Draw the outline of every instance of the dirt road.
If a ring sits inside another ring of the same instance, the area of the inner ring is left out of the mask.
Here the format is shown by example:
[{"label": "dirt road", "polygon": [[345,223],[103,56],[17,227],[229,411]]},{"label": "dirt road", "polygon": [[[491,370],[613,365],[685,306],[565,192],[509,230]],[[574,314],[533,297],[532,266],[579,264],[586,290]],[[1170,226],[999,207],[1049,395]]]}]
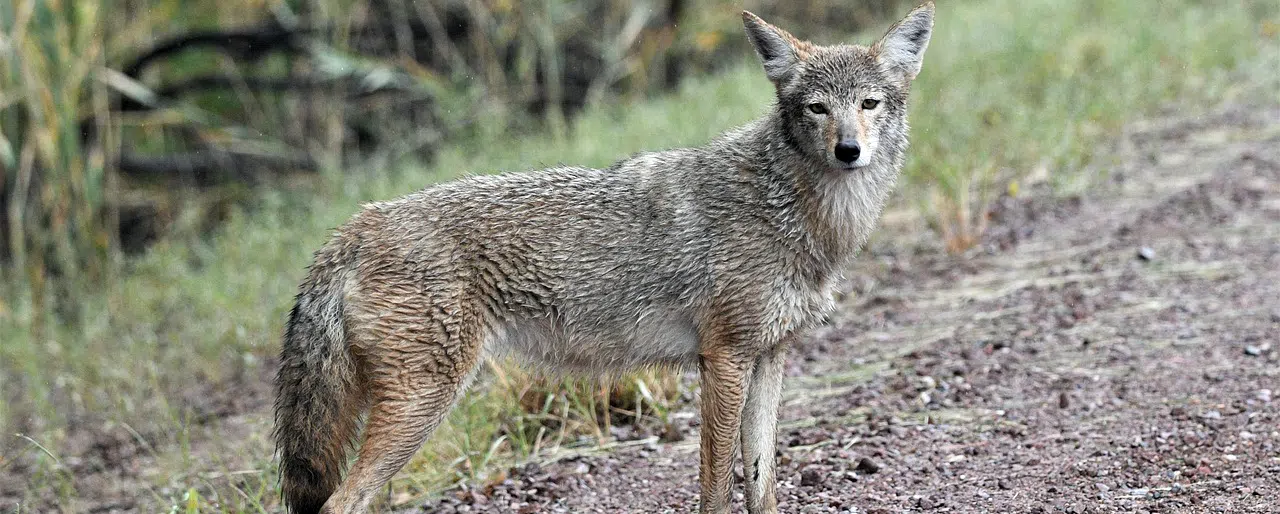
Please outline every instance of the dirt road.
[{"label": "dirt road", "polygon": [[[1037,193],[998,201],[983,249],[970,258],[948,258],[891,222],[867,251],[846,287],[850,293],[833,322],[793,351],[780,432],[780,497],[783,512],[1280,512],[1280,184],[1280,110],[1235,108],[1199,118],[1161,120],[1135,125],[1115,147],[1120,159],[1086,196],[1059,198]],[[430,512],[688,512],[696,506],[696,432],[675,443],[637,440],[609,450],[515,470],[506,481],[446,496],[421,508]]]}]

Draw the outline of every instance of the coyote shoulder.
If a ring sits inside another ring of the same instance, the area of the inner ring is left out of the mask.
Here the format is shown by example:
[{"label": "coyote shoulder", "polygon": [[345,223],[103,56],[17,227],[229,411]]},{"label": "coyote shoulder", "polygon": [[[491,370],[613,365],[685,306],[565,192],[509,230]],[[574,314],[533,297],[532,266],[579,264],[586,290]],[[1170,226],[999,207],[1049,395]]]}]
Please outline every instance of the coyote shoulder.
[{"label": "coyote shoulder", "polygon": [[[603,170],[575,167],[461,179],[362,209],[317,252],[288,319],[277,383],[275,436],[285,501],[292,512],[363,513],[378,490],[409,460],[451,409],[486,354],[508,354],[534,367],[561,372],[608,373],[659,364],[697,367],[702,380],[701,512],[728,512],[733,459],[739,446],[746,466],[746,502],[749,512],[776,512],[774,461],[776,419],[786,347],[831,311],[831,287],[873,228],[900,172],[907,143],[908,88],[919,71],[932,28],[932,3],[917,7],[872,46],[820,46],[800,40],[744,11],[745,30],[776,90],[776,101],[761,118],[699,147],[639,154]],[[354,466],[343,476],[347,448],[355,441],[363,416],[363,437]]]}]

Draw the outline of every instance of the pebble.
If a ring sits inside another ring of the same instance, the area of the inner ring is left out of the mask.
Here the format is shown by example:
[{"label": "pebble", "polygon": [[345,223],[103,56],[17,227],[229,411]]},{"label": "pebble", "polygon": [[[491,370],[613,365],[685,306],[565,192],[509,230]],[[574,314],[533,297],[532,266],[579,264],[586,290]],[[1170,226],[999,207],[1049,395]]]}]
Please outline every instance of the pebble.
[{"label": "pebble", "polygon": [[1259,401],[1266,402],[1270,402],[1272,397],[1272,390],[1264,388],[1257,391],[1256,397]]},{"label": "pebble", "polygon": [[1155,250],[1149,247],[1143,246],[1138,251],[1138,257],[1145,261],[1149,261],[1154,260],[1155,256]]},{"label": "pebble", "polygon": [[859,460],[855,468],[856,471],[866,474],[874,474],[880,470],[880,466],[869,458],[867,457],[861,457]]},{"label": "pebble", "polygon": [[801,472],[800,486],[805,487],[810,487],[818,485],[822,483],[822,475],[820,471],[814,467],[808,467]]},{"label": "pebble", "polygon": [[1265,353],[1269,352],[1271,344],[1267,343],[1263,343],[1265,344],[1254,346],[1256,345],[1246,345],[1244,348],[1244,353],[1249,356],[1260,356]]}]

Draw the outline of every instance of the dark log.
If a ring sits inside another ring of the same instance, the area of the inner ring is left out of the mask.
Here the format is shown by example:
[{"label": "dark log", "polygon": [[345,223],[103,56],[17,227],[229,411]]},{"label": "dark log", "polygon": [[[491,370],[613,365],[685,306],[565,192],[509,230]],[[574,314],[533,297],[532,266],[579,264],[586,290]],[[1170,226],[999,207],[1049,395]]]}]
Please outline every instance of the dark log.
[{"label": "dark log", "polygon": [[140,54],[123,69],[124,74],[135,79],[139,78],[145,68],[161,58],[193,48],[208,47],[230,54],[239,59],[255,61],[274,51],[302,52],[304,48],[300,37],[312,31],[305,29],[293,30],[274,25],[232,30],[197,31],[184,34],[167,39]]},{"label": "dark log", "polygon": [[197,186],[211,186],[232,180],[255,181],[254,171],[280,172],[285,171],[316,171],[319,165],[309,156],[291,156],[252,154],[225,149],[212,149],[201,151],[169,154],[154,156],[144,156],[123,150],[115,164],[116,168],[122,175],[141,180],[175,180],[188,181]]},{"label": "dark log", "polygon": [[[171,100],[188,94],[244,87],[255,92],[286,93],[284,92],[308,93],[342,87],[347,90],[349,98],[363,98],[380,92],[403,91],[403,88],[392,86],[369,88],[355,80],[347,78],[289,77],[261,77],[247,76],[237,77],[221,75],[205,75],[190,78],[155,89],[155,98],[162,100]],[[121,97],[118,110],[122,112],[132,112],[152,110],[160,105],[148,105],[127,97]]]}]

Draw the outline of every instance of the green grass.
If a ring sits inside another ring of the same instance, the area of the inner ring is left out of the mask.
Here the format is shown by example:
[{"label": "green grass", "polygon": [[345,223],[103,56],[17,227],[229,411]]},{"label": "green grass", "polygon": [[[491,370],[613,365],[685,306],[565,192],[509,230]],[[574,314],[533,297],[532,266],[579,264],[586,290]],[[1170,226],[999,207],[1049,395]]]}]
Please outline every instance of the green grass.
[{"label": "green grass", "polygon": [[[266,190],[255,207],[235,211],[212,239],[167,240],[117,271],[121,279],[102,286],[74,285],[83,306],[76,321],[41,315],[44,308],[4,288],[0,307],[0,448],[5,448],[0,468],[33,462],[30,495],[76,511],[83,485],[66,471],[83,446],[67,440],[69,424],[99,427],[101,432],[146,442],[144,453],[157,470],[139,479],[141,510],[185,509],[192,502],[206,510],[253,512],[277,508],[266,412],[249,412],[210,424],[193,423],[183,395],[208,396],[229,383],[246,390],[266,390],[258,371],[276,353],[285,312],[312,251],[363,202],[389,198],[463,174],[535,168],[560,163],[602,165],[639,150],[696,144],[762,113],[773,95],[755,61],[742,60],[717,76],[691,80],[670,96],[631,105],[606,105],[587,112],[566,136],[486,136],[446,149],[432,166],[399,165],[332,177],[327,182]],[[913,139],[903,191],[959,251],[979,232],[983,201],[1045,173],[1058,188],[1073,189],[1088,182],[1124,121],[1166,107],[1194,114],[1237,99],[1279,102],[1280,8],[1266,0],[1222,3],[987,0],[939,5],[935,34],[913,97]],[[555,443],[600,431],[589,415],[569,416],[568,411],[592,413],[596,382],[582,382],[532,409],[522,404],[523,378],[504,379],[504,369],[486,381],[495,386],[474,391],[395,484],[394,496],[403,501],[460,478],[482,479],[493,468]],[[578,421],[557,440],[546,419]],[[669,383],[656,401],[659,415],[679,387]]]},{"label": "green grass", "polygon": [[1057,187],[1078,187],[1090,177],[1077,172],[1108,151],[1108,142],[1126,120],[1160,106],[1196,114],[1243,95],[1269,90],[1275,102],[1277,49],[1276,20],[1280,4],[1262,1],[1215,3],[1192,1],[1164,2],[1149,1],[1113,2],[1104,0],[1012,2],[1002,0],[961,5],[941,4],[923,73],[915,89],[913,144],[906,174],[922,206],[952,251],[962,251],[975,243],[982,230],[986,203],[1023,177],[1047,174]]}]

